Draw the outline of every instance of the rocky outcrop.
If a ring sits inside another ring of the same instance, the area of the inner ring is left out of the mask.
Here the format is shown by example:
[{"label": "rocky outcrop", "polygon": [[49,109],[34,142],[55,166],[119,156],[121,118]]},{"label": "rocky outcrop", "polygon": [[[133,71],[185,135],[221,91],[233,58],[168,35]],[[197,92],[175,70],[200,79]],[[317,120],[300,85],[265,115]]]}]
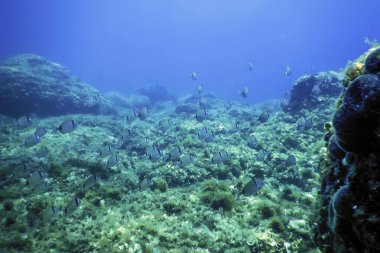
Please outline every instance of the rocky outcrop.
[{"label": "rocky outcrop", "polygon": [[100,96],[98,90],[74,77],[69,72],[66,68],[43,57],[31,54],[23,54],[5,60],[0,66],[0,113],[9,116],[16,117],[33,113],[39,116],[60,115],[70,113],[100,113],[101,111],[108,112],[112,111],[112,105]]},{"label": "rocky outcrop", "polygon": [[347,88],[343,95],[341,103],[334,116],[333,121],[334,130],[330,130],[325,140],[328,141],[326,156],[322,164],[323,180],[321,190],[321,203],[317,228],[315,238],[322,252],[355,253],[363,252],[372,253],[380,253],[380,144],[380,64],[380,51],[378,48],[368,55],[365,64],[366,72],[349,83]]},{"label": "rocky outcrop", "polygon": [[281,104],[284,111],[294,114],[299,113],[303,109],[309,110],[314,109],[325,103],[321,97],[338,97],[343,89],[341,84],[343,80],[343,76],[339,73],[335,72],[324,72],[314,75],[306,75],[299,78],[294,85],[290,93],[290,97],[288,103]]}]

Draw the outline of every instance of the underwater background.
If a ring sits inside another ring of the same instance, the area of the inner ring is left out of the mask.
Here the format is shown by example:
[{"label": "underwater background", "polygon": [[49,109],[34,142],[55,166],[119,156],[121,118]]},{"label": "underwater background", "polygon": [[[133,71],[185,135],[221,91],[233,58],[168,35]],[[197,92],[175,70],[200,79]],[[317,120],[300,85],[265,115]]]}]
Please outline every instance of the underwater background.
[{"label": "underwater background", "polygon": [[255,252],[325,252],[380,253],[380,167],[380,53],[379,4],[376,0],[298,1],[251,0],[229,1],[123,1],[119,0],[27,1],[0,1],[0,252]]}]

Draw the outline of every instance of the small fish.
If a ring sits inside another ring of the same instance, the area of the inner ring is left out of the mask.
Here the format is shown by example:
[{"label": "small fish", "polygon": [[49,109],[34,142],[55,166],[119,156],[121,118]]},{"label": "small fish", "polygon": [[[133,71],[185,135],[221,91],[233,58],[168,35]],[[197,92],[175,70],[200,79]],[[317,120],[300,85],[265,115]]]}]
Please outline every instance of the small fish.
[{"label": "small fish", "polygon": [[63,134],[69,133],[73,131],[77,128],[77,123],[72,119],[67,119],[69,120],[65,120],[57,129],[59,131]]},{"label": "small fish", "polygon": [[106,146],[102,146],[99,150],[99,156],[101,157],[105,157],[110,155],[114,152],[111,151],[113,150],[111,146],[109,145],[104,145]]},{"label": "small fish", "polygon": [[208,129],[209,128],[205,127],[201,129],[200,129],[197,134],[197,138],[198,136],[199,140],[204,141],[212,141],[210,140],[214,139],[215,135],[213,131]]},{"label": "small fish", "polygon": [[42,137],[47,133],[47,129],[44,127],[38,127],[35,131],[35,135],[40,136],[38,137]]},{"label": "small fish", "polygon": [[132,112],[126,115],[126,119],[125,117],[127,123],[131,123],[138,118],[138,113],[135,111]]},{"label": "small fish", "polygon": [[229,110],[232,106],[232,104],[230,100],[228,102],[224,103],[225,110]]},{"label": "small fish", "polygon": [[209,107],[208,100],[205,98],[201,98],[199,101],[199,106],[201,109],[205,109]]},{"label": "small fish", "polygon": [[258,117],[259,122],[264,123],[268,121],[270,117],[270,115],[268,111],[269,110],[264,110],[266,111],[262,111],[262,112],[259,117],[259,119]]},{"label": "small fish", "polygon": [[263,150],[265,149],[260,149],[256,155],[256,160],[259,161],[264,161],[267,155],[267,151]]},{"label": "small fish", "polygon": [[37,135],[33,134],[33,135],[27,137],[24,142],[24,146],[27,148],[37,145],[39,142],[40,144],[40,137]]},{"label": "small fish", "polygon": [[194,162],[195,162],[195,161],[194,157],[190,155],[184,154],[184,155],[180,157],[180,165],[185,167],[186,166]]},{"label": "small fish", "polygon": [[202,85],[198,85],[197,88],[197,93],[200,94],[203,92],[203,88]]},{"label": "small fish", "polygon": [[311,91],[311,93],[315,96],[319,96],[321,94],[321,90],[319,86],[320,85],[315,84],[317,85],[314,85]]},{"label": "small fish", "polygon": [[153,162],[155,162],[159,160],[163,155],[163,152],[155,145],[152,146],[147,148],[146,154],[145,154],[148,158],[150,160]]},{"label": "small fish", "polygon": [[38,151],[37,150],[36,156],[40,158],[43,158],[47,156],[49,152],[49,151],[46,146],[41,147]]},{"label": "small fish", "polygon": [[120,135],[118,138],[117,147],[119,148],[124,147],[130,143],[127,142],[130,142],[133,138],[133,134],[131,130],[130,129],[126,129],[128,130],[125,130],[124,134]]},{"label": "small fish", "polygon": [[138,148],[147,148],[152,145],[150,140],[146,139],[148,138],[144,138],[140,140],[137,145]]},{"label": "small fish", "polygon": [[47,173],[43,171],[39,170],[33,172],[29,177],[27,181],[27,185],[32,188],[44,182],[45,178],[47,177]]},{"label": "small fish", "polygon": [[253,69],[253,63],[251,62],[249,62],[248,65],[249,70],[252,71]]},{"label": "small fish", "polygon": [[192,72],[191,77],[191,78],[193,81],[198,80],[198,76],[197,72]]},{"label": "small fish", "polygon": [[111,167],[115,165],[119,162],[119,157],[116,155],[112,155],[108,158],[107,163],[107,167]]},{"label": "small fish", "polygon": [[17,120],[16,125],[18,129],[24,129],[29,126],[33,124],[33,121],[31,117],[29,116],[23,116],[21,117]]},{"label": "small fish", "polygon": [[258,145],[259,143],[256,137],[254,136],[252,136],[248,138],[247,143],[248,147],[252,149],[255,149]]},{"label": "small fish", "polygon": [[295,166],[296,164],[296,159],[294,155],[289,155],[286,160],[286,166]]},{"label": "small fish", "polygon": [[292,69],[290,65],[287,65],[286,67],[285,74],[286,76],[290,76],[292,73]]},{"label": "small fish", "polygon": [[96,185],[99,180],[100,180],[99,176],[95,175],[89,175],[91,176],[87,177],[83,184],[83,186],[82,186],[84,190],[87,190],[91,188]]},{"label": "small fish", "polygon": [[211,162],[215,164],[216,163],[220,163],[225,161],[229,159],[229,156],[227,152],[225,151],[219,151],[221,152],[214,153],[212,158],[211,161]]},{"label": "small fish", "polygon": [[207,113],[206,109],[204,109],[199,111],[198,111],[195,116],[195,117],[198,122],[202,122],[203,121],[210,118],[208,112]]},{"label": "small fish", "polygon": [[64,210],[64,214],[66,217],[70,215],[78,209],[80,205],[80,199],[78,197],[74,197],[68,204],[65,208]]},{"label": "small fish", "polygon": [[138,115],[137,113],[139,119],[141,120],[145,120],[148,116],[149,115],[149,111],[147,107],[143,107],[138,111]]},{"label": "small fish", "polygon": [[56,207],[53,205],[51,205],[49,206],[42,211],[42,215],[41,216],[40,221],[44,223],[49,221],[56,215],[58,211]]},{"label": "small fish", "polygon": [[248,97],[249,93],[249,91],[248,87],[245,87],[239,92],[241,96],[245,98]]},{"label": "small fish", "polygon": [[262,179],[258,179],[246,178],[244,183],[243,184],[242,194],[245,196],[251,196],[255,194],[259,191],[264,187],[264,182]]},{"label": "small fish", "polygon": [[44,181],[39,184],[33,186],[35,187],[32,187],[32,192],[37,194],[45,192],[49,189],[49,186],[47,182]]},{"label": "small fish", "polygon": [[11,174],[11,176],[17,178],[25,176],[29,174],[31,169],[30,168],[27,164],[23,164],[23,165],[16,167]]},{"label": "small fish", "polygon": [[169,129],[172,125],[172,124],[170,120],[171,119],[161,119],[158,124],[159,129],[163,131],[165,131]]},{"label": "small fish", "polygon": [[140,183],[140,190],[142,191],[150,189],[151,183],[151,182],[148,178],[144,178]]},{"label": "small fish", "polygon": [[303,117],[301,117],[297,122],[296,126],[298,131],[306,131],[312,128],[313,124],[312,120],[310,118],[306,119]]},{"label": "small fish", "polygon": [[289,102],[286,100],[281,100],[280,105],[281,109],[284,111],[286,111],[287,110],[289,106]]},{"label": "small fish", "polygon": [[169,160],[175,160],[179,158],[183,152],[183,148],[182,148],[178,146],[174,148],[169,152],[168,157]]}]

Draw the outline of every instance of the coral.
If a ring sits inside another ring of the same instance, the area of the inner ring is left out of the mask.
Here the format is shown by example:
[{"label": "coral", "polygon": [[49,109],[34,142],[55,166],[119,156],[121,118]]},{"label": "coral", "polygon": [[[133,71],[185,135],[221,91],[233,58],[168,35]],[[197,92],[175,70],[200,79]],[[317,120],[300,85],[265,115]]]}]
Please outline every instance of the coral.
[{"label": "coral", "polygon": [[376,48],[378,49],[374,49],[367,57],[365,61],[365,70],[369,73],[376,73],[380,72],[380,48]]},{"label": "coral", "polygon": [[157,178],[153,178],[152,183],[152,187],[151,187],[154,191],[155,189],[160,191],[161,192],[165,192],[167,190],[168,186],[168,184],[166,180],[164,179],[166,178],[158,177]]}]

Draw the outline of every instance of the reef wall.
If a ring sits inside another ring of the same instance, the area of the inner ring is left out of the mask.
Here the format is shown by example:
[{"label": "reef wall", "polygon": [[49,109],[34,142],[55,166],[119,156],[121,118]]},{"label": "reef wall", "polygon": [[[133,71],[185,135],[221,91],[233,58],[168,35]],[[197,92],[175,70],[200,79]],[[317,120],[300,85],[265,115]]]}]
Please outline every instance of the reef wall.
[{"label": "reef wall", "polygon": [[326,146],[321,163],[321,171],[323,178],[321,189],[320,207],[315,236],[315,240],[322,252],[357,253],[362,252],[373,253],[380,252],[380,47],[373,47],[369,51],[347,67],[346,76],[344,83],[346,88],[339,100],[333,119],[332,126],[327,122],[326,127],[327,132],[325,136]]}]

